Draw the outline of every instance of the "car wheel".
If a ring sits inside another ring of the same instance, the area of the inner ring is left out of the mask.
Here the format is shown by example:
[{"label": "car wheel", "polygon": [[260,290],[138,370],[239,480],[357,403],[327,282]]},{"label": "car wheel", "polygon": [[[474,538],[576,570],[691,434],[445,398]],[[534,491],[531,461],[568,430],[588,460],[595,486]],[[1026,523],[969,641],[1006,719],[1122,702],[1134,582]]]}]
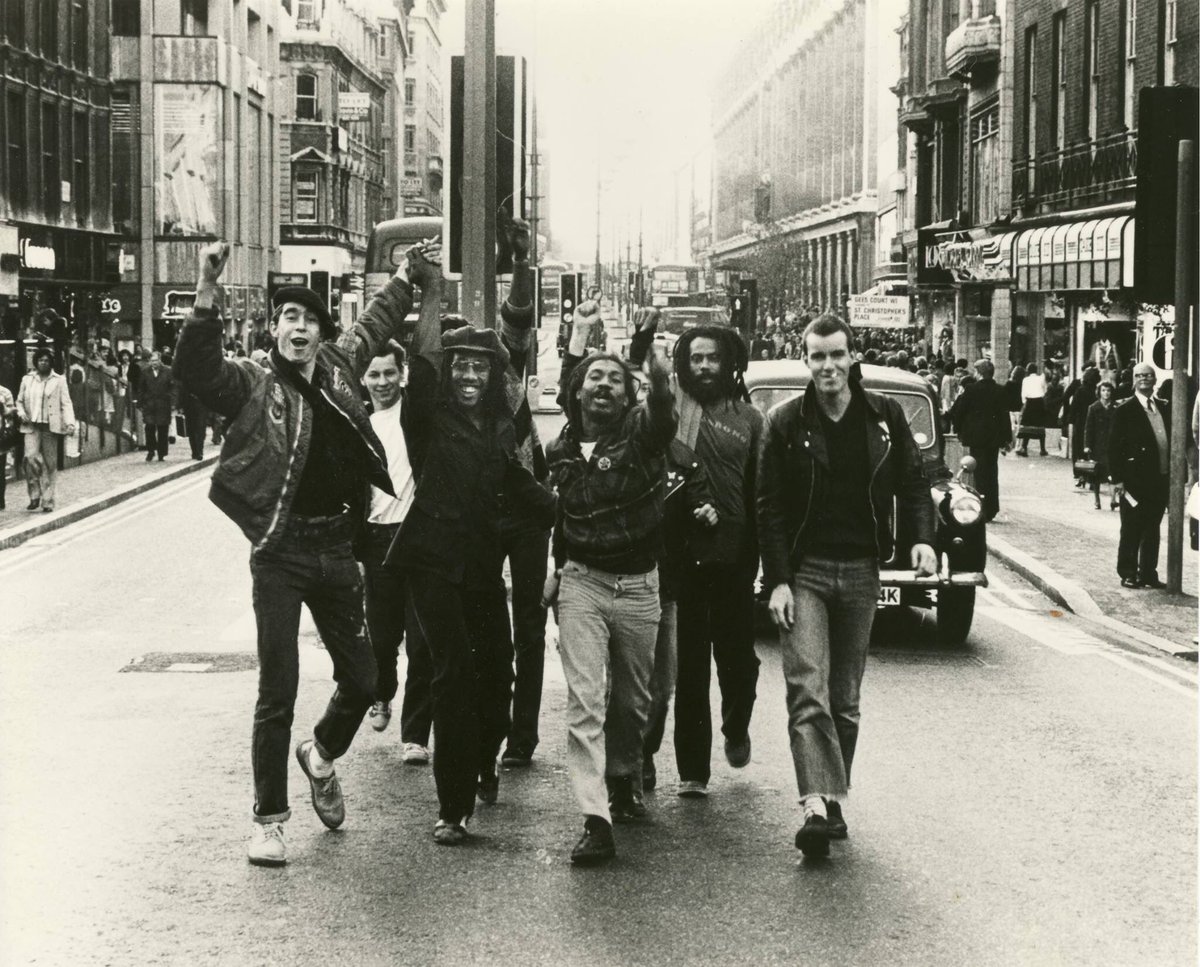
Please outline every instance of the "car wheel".
[{"label": "car wheel", "polygon": [[947,647],[957,647],[965,642],[972,624],[975,606],[976,587],[939,588],[937,606],[937,638],[940,645]]}]

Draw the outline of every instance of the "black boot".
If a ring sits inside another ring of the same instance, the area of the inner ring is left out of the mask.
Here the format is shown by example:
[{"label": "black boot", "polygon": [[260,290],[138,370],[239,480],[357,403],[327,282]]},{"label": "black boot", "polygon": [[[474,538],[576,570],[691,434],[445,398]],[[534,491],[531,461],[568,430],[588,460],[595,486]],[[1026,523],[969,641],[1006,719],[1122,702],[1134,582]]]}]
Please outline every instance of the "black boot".
[{"label": "black boot", "polygon": [[571,861],[572,865],[587,866],[601,865],[615,857],[615,845],[612,833],[612,826],[601,817],[588,815],[585,819],[585,831],[571,853]]}]

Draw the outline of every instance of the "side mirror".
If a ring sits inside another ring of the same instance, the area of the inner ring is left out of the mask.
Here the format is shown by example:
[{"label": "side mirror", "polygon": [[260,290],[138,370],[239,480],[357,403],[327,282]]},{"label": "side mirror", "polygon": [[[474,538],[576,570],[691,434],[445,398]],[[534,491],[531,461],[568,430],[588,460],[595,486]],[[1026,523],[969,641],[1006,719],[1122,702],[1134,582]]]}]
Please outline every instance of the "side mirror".
[{"label": "side mirror", "polygon": [[955,481],[962,483],[968,486],[974,486],[974,474],[977,468],[977,462],[971,455],[963,456],[960,462],[960,469],[959,474],[955,477]]}]

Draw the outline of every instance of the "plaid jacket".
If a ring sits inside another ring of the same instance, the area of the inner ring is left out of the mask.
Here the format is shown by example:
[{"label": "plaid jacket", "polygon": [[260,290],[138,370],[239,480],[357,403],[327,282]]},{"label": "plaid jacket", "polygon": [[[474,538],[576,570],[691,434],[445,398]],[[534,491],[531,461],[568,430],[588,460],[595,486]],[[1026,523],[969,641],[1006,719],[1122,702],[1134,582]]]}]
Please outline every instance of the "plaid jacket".
[{"label": "plaid jacket", "polygon": [[669,407],[656,418],[644,402],[631,408],[619,428],[599,439],[589,461],[583,457],[576,429],[569,423],[547,449],[550,480],[559,497],[558,518],[554,533],[554,555],[558,568],[568,559],[614,573],[644,573],[654,568],[662,552],[662,530],[666,474],[666,454],[676,430],[676,417]]}]

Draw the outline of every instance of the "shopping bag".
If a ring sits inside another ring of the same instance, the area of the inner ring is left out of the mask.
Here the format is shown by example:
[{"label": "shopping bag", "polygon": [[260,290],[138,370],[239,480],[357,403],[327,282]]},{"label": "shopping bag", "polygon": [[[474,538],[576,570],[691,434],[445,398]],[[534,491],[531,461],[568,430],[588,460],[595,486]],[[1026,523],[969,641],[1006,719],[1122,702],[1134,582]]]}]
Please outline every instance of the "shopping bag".
[{"label": "shopping bag", "polygon": [[80,457],[81,453],[80,440],[81,424],[76,424],[73,432],[65,435],[64,440],[64,456],[71,459],[76,459]]}]

